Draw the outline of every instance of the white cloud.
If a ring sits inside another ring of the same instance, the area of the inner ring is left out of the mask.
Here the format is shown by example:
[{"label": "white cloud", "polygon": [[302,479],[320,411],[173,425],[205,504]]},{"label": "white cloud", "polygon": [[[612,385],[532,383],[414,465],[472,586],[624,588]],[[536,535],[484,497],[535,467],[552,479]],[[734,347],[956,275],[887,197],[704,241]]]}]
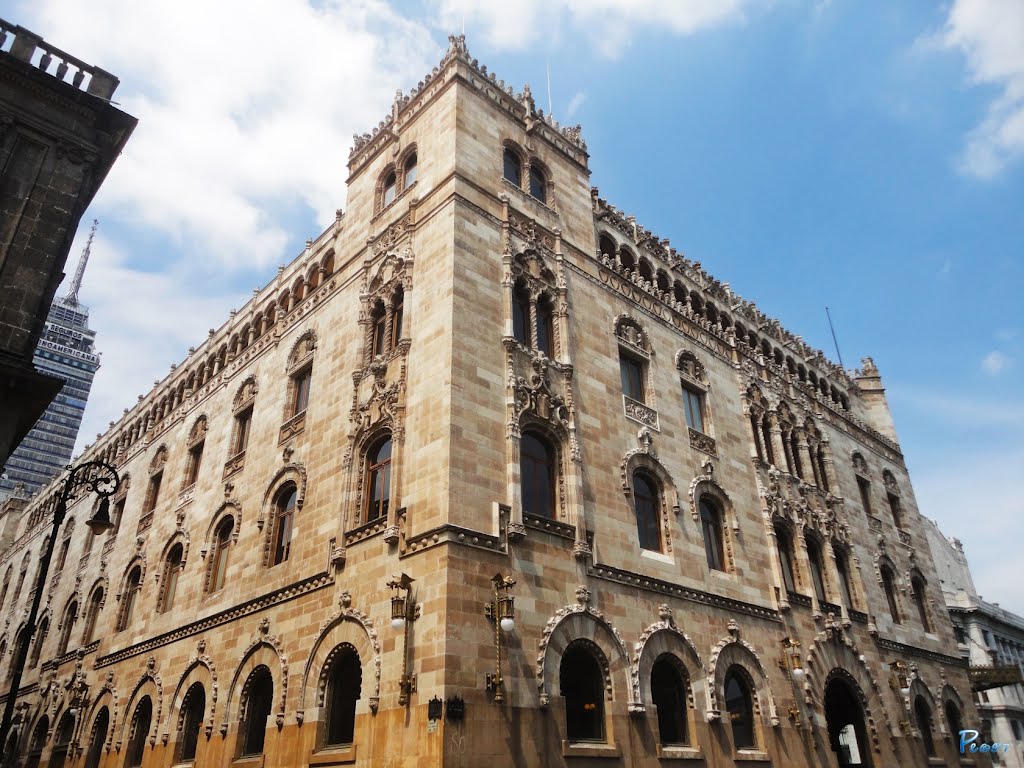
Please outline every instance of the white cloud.
[{"label": "white cloud", "polygon": [[281,257],[287,235],[280,223],[279,209],[301,200],[325,227],[344,200],[347,156],[353,133],[366,131],[386,113],[396,87],[412,84],[440,58],[441,51],[425,26],[405,19],[385,3],[372,0],[332,0],[318,5],[299,0],[283,3],[191,0],[144,2],[101,0],[84,4],[66,0],[35,0],[21,7],[22,22],[62,48],[117,75],[122,83],[115,96],[123,109],[139,118],[139,126],[100,192],[100,205],[190,246],[198,264],[233,269],[264,266]]},{"label": "white cloud", "polygon": [[522,50],[528,48],[544,35],[550,36],[548,42],[556,42],[562,15],[567,13],[579,32],[583,33],[603,56],[618,57],[628,45],[632,31],[639,26],[654,26],[666,29],[675,34],[686,35],[727,22],[742,20],[744,7],[763,4],[763,0],[522,0],[516,4],[496,0],[437,0],[439,23],[448,31],[459,31],[464,24],[481,29],[488,45],[500,50]]},{"label": "white cloud", "polygon": [[984,357],[981,363],[981,367],[984,372],[991,376],[996,376],[1011,367],[1013,361],[1009,357],[1001,352],[994,350]]},{"label": "white cloud", "polygon": [[960,50],[965,55],[971,79],[975,83],[997,86],[1001,94],[990,103],[986,119],[969,133],[961,164],[962,172],[982,178],[992,178],[1024,153],[1024,22],[1024,4],[1017,0],[956,0],[949,13],[941,40],[946,47]]},{"label": "white cloud", "polygon": [[576,113],[585,101],[585,93],[581,92],[577,92],[572,98],[568,104],[566,110],[566,119],[572,119]]}]

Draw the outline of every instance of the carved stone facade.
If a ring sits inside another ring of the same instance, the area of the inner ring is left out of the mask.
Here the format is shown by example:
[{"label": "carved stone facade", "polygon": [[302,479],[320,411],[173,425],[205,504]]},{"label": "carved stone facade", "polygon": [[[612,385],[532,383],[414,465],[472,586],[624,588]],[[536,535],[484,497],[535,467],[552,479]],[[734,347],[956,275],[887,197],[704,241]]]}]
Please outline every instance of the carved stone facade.
[{"label": "carved stone facade", "polygon": [[[47,596],[48,615],[59,617],[74,595],[87,612],[98,594],[95,632],[73,631],[68,652],[58,656],[56,632],[43,640],[18,702],[19,755],[30,751],[39,732],[44,760],[62,721],[71,723],[77,763],[121,768],[140,748],[145,768],[178,764],[197,732],[196,765],[522,766],[663,764],[837,766],[837,690],[856,717],[863,765],[925,764],[925,735],[939,759],[956,764],[944,702],[956,700],[965,725],[977,717],[947,615],[931,610],[926,628],[912,606],[940,595],[907,471],[890,425],[878,420],[885,394],[872,363],[856,375],[833,364],[592,191],[581,129],[560,127],[471,58],[457,37],[443,60],[371,134],[357,137],[349,163],[349,209],[84,453],[113,462],[136,482],[115,503],[117,530],[99,547],[82,535],[93,501],[77,502],[69,563]],[[0,557],[0,676],[7,668],[29,592],[56,486],[33,500],[15,542]],[[884,558],[902,611],[893,617],[873,567]],[[504,594],[515,598],[514,629],[500,630]],[[914,716],[919,695],[932,709],[926,735]],[[901,504],[899,521],[882,514],[895,483]],[[776,531],[791,536],[785,567],[794,581],[787,587]],[[163,479],[148,514],[145,494],[157,472]],[[205,690],[201,712],[187,691]],[[295,394],[308,372],[308,402]]]}]

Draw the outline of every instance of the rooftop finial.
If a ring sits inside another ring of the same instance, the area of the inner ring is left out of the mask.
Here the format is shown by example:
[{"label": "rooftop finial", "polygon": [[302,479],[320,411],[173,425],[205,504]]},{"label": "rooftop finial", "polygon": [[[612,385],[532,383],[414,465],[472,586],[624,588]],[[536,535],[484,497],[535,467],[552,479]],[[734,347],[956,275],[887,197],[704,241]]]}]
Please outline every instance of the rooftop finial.
[{"label": "rooftop finial", "polygon": [[65,300],[68,304],[75,305],[79,304],[78,293],[81,285],[85,270],[91,251],[91,247],[98,224],[98,220],[94,220],[88,238],[81,255],[67,295]]}]

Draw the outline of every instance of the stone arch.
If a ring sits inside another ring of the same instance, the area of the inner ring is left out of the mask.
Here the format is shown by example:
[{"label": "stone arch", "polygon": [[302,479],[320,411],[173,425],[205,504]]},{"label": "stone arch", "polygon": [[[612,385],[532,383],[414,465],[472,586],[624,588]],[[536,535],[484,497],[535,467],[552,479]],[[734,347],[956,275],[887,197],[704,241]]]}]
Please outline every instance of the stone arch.
[{"label": "stone arch", "polygon": [[262,530],[268,517],[267,512],[279,490],[288,482],[294,483],[296,490],[296,505],[298,510],[302,509],[306,493],[307,481],[307,473],[304,465],[300,463],[290,463],[278,470],[268,485],[264,493],[256,522],[258,528]]},{"label": "stone arch", "polygon": [[260,623],[256,637],[240,658],[229,684],[227,698],[223,708],[220,730],[222,736],[226,735],[230,722],[240,716],[240,702],[244,697],[242,689],[253,671],[260,666],[265,666],[270,672],[274,687],[276,705],[272,708],[278,729],[283,728],[288,684],[288,661],[279,638],[269,634],[269,619],[263,619]]},{"label": "stone arch", "polygon": [[672,532],[670,523],[671,517],[677,517],[680,509],[678,489],[671,475],[661,462],[653,446],[653,438],[647,428],[641,428],[639,435],[640,447],[629,452],[625,455],[620,466],[622,488],[626,499],[632,503],[634,498],[633,487],[635,473],[640,472],[655,480],[660,498],[660,527],[665,552],[672,553]]},{"label": "stone arch", "polygon": [[891,725],[888,713],[881,699],[881,688],[868,668],[858,647],[839,625],[832,625],[816,636],[807,649],[804,689],[806,702],[813,707],[813,716],[821,726],[825,727],[825,691],[833,678],[841,675],[860,703],[871,742],[872,749],[876,754],[881,754],[881,744],[876,720],[880,712],[888,730]]},{"label": "stone arch", "polygon": [[674,623],[671,610],[663,605],[660,609],[662,619],[646,628],[634,646],[634,659],[631,669],[634,701],[642,707],[653,702],[651,687],[651,674],[656,660],[664,654],[670,654],[680,662],[688,677],[687,705],[691,709],[695,709],[698,694],[707,697],[706,684],[707,671],[700,655],[691,639]]},{"label": "stone arch", "polygon": [[[632,699],[632,686],[628,684],[629,656],[628,651],[617,629],[607,621],[602,613],[589,606],[589,590],[582,586],[577,592],[578,603],[560,609],[548,620],[538,646],[537,669],[537,684],[542,708],[548,706],[552,696],[561,690],[560,663],[563,654],[570,643],[576,640],[586,640],[600,650],[603,657],[601,661],[605,679],[606,699],[613,700],[616,678],[620,678],[620,690],[627,690]],[[630,709],[638,705],[635,701],[629,701]]]},{"label": "stone arch", "polygon": [[683,377],[692,382],[698,384],[705,389],[710,389],[710,383],[706,371],[706,369],[699,356],[692,351],[686,348],[680,348],[677,352],[674,360],[676,369]]},{"label": "stone arch", "polygon": [[300,334],[291,347],[287,359],[286,368],[286,372],[290,373],[296,369],[308,363],[312,358],[317,347],[317,341],[315,329],[309,329]]},{"label": "stone arch", "polygon": [[940,692],[941,705],[940,710],[940,716],[944,724],[946,733],[950,736],[955,737],[956,735],[953,730],[953,725],[948,720],[946,712],[946,708],[950,703],[956,708],[961,719],[961,726],[965,712],[965,707],[964,702],[958,691],[951,684],[947,682],[943,686]]},{"label": "stone arch", "polygon": [[216,529],[226,514],[230,514],[233,518],[234,522],[232,533],[232,543],[236,543],[239,536],[242,512],[241,507],[238,501],[234,499],[229,499],[221,504],[216,511],[210,518],[205,535],[203,551],[204,555],[208,550],[210,542]]},{"label": "stone arch", "polygon": [[719,694],[724,688],[725,677],[729,669],[740,668],[747,679],[754,705],[755,720],[763,722],[766,717],[772,727],[779,727],[779,719],[766,671],[755,649],[747,642],[739,638],[739,630],[736,624],[730,620],[730,636],[724,638],[715,645],[709,660],[706,682],[706,689],[708,701],[708,721],[718,720],[721,716],[721,702],[725,697]]},{"label": "stone arch", "polygon": [[189,433],[187,444],[193,446],[205,438],[208,430],[208,418],[205,413],[199,415],[194,421]]},{"label": "stone arch", "polygon": [[116,602],[120,604],[125,593],[126,585],[129,577],[133,569],[137,566],[140,568],[140,578],[138,586],[140,590],[145,583],[147,566],[147,561],[144,554],[138,553],[129,561],[122,574],[118,591],[115,597]]},{"label": "stone arch", "polygon": [[163,709],[163,689],[161,676],[155,672],[155,658],[151,656],[147,663],[147,669],[139,678],[127,700],[125,711],[127,715],[120,724],[115,749],[120,750],[121,746],[130,735],[129,728],[136,706],[143,696],[149,695],[153,705],[153,715],[147,740],[150,747],[155,746]]},{"label": "stone arch", "polygon": [[617,339],[648,357],[651,353],[651,347],[649,338],[639,321],[627,314],[620,314],[615,318],[613,326],[614,333]]},{"label": "stone arch", "polygon": [[87,713],[82,719],[82,738],[79,739],[80,743],[87,737],[91,737],[92,729],[96,719],[101,709],[106,706],[109,713],[109,720],[103,746],[104,752],[109,752],[113,747],[115,733],[119,733],[119,703],[118,694],[112,680],[112,672],[108,674],[86,711]]},{"label": "stone arch", "polygon": [[376,715],[380,697],[381,651],[376,631],[369,616],[350,607],[348,593],[343,593],[341,603],[343,608],[323,623],[304,667],[299,698],[299,708],[296,715],[301,724],[306,709],[322,707],[326,689],[325,673],[329,668],[337,650],[346,644],[355,649],[364,668],[372,670],[372,688],[368,697],[362,697],[357,704],[357,714],[368,710]]},{"label": "stone arch", "polygon": [[206,694],[206,712],[203,719],[205,736],[209,738],[214,730],[216,706],[219,689],[216,667],[211,658],[203,653],[205,649],[205,640],[200,640],[198,646],[200,655],[191,657],[188,665],[179,679],[171,699],[167,717],[163,724],[162,743],[166,746],[171,735],[181,732],[184,714],[182,707],[186,693],[195,682],[202,683]]},{"label": "stone arch", "polygon": [[937,703],[937,699],[929,687],[912,667],[909,684],[909,692],[904,702],[913,732],[916,736],[920,736],[914,715],[914,703],[917,697],[922,696],[929,708],[931,727],[933,732],[937,731],[945,736],[945,729],[942,722],[943,718],[939,715],[938,711],[941,707]]},{"label": "stone arch", "polygon": [[180,529],[173,532],[165,544],[161,551],[159,562],[160,566],[154,576],[155,582],[160,583],[162,577],[163,565],[166,561],[171,551],[175,545],[180,544],[182,547],[181,566],[184,567],[187,561],[190,541],[189,531]]},{"label": "stone arch", "polygon": [[725,560],[723,564],[728,572],[733,573],[736,566],[734,534],[738,534],[739,530],[738,518],[731,498],[725,490],[713,477],[714,467],[710,461],[705,461],[702,469],[704,473],[694,478],[688,489],[688,497],[692,519],[697,526],[701,526],[700,505],[701,500],[706,494],[720,507],[722,520],[722,545],[724,550]]},{"label": "stone arch", "polygon": [[246,406],[254,400],[258,391],[258,383],[255,375],[249,375],[241,384],[236,391],[233,401],[232,409],[236,412]]}]

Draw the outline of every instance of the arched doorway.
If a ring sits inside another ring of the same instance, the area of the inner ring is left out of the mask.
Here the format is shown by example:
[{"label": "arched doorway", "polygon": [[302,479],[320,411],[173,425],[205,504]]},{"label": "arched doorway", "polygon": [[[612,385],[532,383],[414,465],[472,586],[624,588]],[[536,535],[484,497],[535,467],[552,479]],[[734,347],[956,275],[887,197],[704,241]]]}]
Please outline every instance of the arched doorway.
[{"label": "arched doorway", "polygon": [[863,709],[856,691],[855,684],[842,675],[833,673],[826,684],[824,703],[830,746],[835,754],[838,766],[861,766],[871,768],[870,743],[867,734]]}]

